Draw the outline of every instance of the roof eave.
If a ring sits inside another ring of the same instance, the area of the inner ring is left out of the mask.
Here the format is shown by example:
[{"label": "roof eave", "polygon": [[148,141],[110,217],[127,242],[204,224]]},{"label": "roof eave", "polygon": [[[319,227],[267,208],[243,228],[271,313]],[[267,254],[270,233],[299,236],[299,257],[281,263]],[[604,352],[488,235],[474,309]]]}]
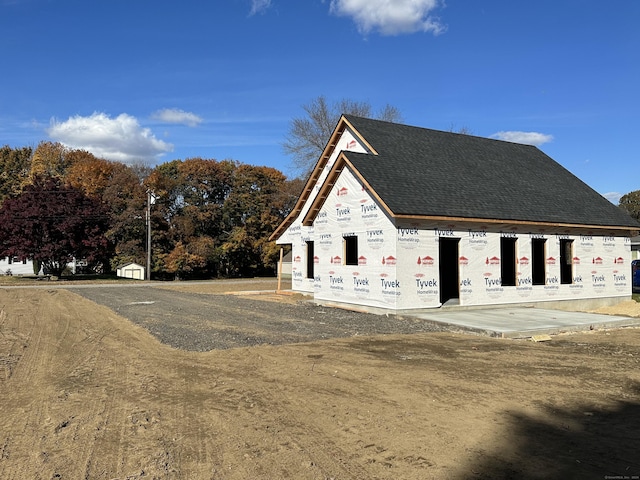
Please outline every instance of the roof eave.
[{"label": "roof eave", "polygon": [[516,225],[535,226],[549,228],[578,228],[590,230],[601,230],[627,232],[634,235],[633,232],[639,232],[635,227],[624,225],[608,225],[580,224],[564,222],[532,221],[512,219],[501,219],[473,217],[440,216],[432,215],[401,214],[395,214],[393,218],[414,221],[464,222],[494,224],[503,224]]}]

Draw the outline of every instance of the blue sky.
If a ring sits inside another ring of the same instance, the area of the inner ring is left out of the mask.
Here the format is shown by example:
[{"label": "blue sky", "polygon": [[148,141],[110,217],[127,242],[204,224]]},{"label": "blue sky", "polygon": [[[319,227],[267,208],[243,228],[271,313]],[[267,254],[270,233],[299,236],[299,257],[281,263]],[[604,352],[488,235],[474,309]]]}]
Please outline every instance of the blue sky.
[{"label": "blue sky", "polygon": [[59,141],[73,148],[83,148],[105,158],[127,162],[143,160],[153,164],[194,157],[232,159],[251,164],[273,166],[292,176],[291,159],[281,150],[292,118],[303,116],[302,106],[322,94],[331,102],[346,98],[370,103],[376,110],[389,103],[401,111],[404,123],[442,130],[466,128],[474,135],[532,143],[614,202],[620,194],[640,189],[638,136],[640,107],[640,1],[542,0],[536,2],[436,0],[90,0],[0,0],[0,145],[35,146],[42,140]]}]

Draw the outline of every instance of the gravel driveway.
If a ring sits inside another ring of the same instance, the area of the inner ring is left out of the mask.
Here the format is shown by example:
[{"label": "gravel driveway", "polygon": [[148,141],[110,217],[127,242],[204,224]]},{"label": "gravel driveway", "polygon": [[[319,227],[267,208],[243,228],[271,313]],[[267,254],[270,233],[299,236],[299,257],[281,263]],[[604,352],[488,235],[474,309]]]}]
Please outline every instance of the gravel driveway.
[{"label": "gravel driveway", "polygon": [[324,339],[368,335],[448,331],[446,326],[410,318],[362,313],[333,308],[321,307],[306,301],[290,304],[251,299],[236,295],[191,293],[151,287],[110,286],[106,287],[95,286],[91,288],[68,288],[73,292],[97,303],[108,307],[120,315],[145,328],[162,342],[176,348],[194,351],[205,351],[266,344],[274,345],[314,341]]}]

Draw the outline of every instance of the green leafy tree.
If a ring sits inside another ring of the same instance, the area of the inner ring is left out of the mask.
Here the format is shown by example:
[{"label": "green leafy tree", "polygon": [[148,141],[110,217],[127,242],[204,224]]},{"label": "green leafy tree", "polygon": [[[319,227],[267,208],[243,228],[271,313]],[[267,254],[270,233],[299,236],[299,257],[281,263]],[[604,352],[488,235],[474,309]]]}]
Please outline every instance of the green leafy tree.
[{"label": "green leafy tree", "polygon": [[63,184],[60,179],[52,177],[34,177],[32,184],[26,186],[20,195],[6,199],[0,209],[0,256],[14,256],[22,259],[30,259],[41,263],[46,270],[59,276],[73,259],[84,259],[91,263],[103,262],[109,255],[107,238],[105,236],[108,226],[108,217],[101,203],[83,194],[80,190]]},{"label": "green leafy tree", "polygon": [[636,190],[623,195],[620,199],[619,203],[619,207],[628,213],[629,215],[637,220],[640,220],[640,190]]},{"label": "green leafy tree", "polygon": [[402,117],[398,109],[388,104],[375,114],[372,107],[368,102],[362,102],[344,99],[330,104],[324,96],[319,96],[310,102],[302,106],[305,113],[303,117],[297,117],[292,119],[287,137],[283,144],[284,152],[292,157],[294,168],[305,178],[310,174],[326,145],[339,119],[342,114],[349,114],[367,118],[375,118],[391,122],[397,122],[402,121]]}]

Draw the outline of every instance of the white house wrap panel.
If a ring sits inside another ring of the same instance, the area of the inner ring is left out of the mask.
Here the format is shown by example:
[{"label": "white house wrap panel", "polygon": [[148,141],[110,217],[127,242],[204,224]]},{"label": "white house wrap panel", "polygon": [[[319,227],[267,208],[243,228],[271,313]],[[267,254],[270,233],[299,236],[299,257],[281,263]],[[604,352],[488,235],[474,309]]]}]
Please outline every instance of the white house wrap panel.
[{"label": "white house wrap panel", "polygon": [[[416,309],[440,306],[439,241],[443,238],[459,240],[457,269],[460,305],[482,305],[557,300],[570,300],[580,298],[628,296],[631,287],[627,270],[630,260],[630,243],[627,237],[596,236],[563,230],[532,230],[513,225],[504,225],[499,228],[468,223],[450,224],[417,222],[396,226],[350,171],[345,170],[316,218],[322,221],[309,231],[316,243],[313,282],[315,299],[395,309]],[[515,257],[516,275],[514,285],[502,285],[500,241],[504,236],[516,241]],[[544,271],[544,284],[534,286],[532,278],[531,239],[543,240],[545,244]],[[560,283],[560,240],[572,241],[571,278]],[[357,265],[345,264],[345,237],[357,237]],[[301,270],[305,263],[300,260]],[[304,250],[302,241],[298,246]]]},{"label": "white house wrap panel", "polygon": [[[388,217],[355,177],[348,171],[344,171],[335,187],[317,216],[323,223],[315,223],[318,248],[315,280],[316,284],[315,295],[316,299],[329,301],[338,299],[342,302],[389,308],[396,308],[401,294],[400,282],[397,276],[396,243],[397,231]],[[346,237],[357,238],[357,255],[350,263],[346,258]]]}]

